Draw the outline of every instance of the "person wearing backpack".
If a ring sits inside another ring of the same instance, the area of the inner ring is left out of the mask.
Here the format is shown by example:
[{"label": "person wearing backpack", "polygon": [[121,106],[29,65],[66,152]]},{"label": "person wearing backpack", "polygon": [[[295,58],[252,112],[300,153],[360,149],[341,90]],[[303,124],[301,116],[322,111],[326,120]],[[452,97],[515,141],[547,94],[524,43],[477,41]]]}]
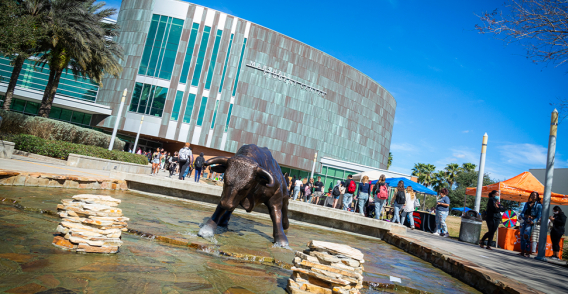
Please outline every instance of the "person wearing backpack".
[{"label": "person wearing backpack", "polygon": [[365,208],[369,199],[370,188],[369,177],[365,175],[362,179],[362,181],[359,185],[358,193],[356,198],[358,206],[359,213],[363,216],[365,216]]},{"label": "person wearing backpack", "polygon": [[341,208],[341,204],[338,205],[338,203],[342,203],[342,197],[344,196],[346,189],[345,184],[346,186],[345,182],[341,181],[340,180],[338,189],[339,191],[339,195],[332,195],[334,199],[333,202],[333,206],[332,206],[335,210],[335,208],[339,209]]},{"label": "person wearing backpack", "polygon": [[184,144],[186,145],[179,151],[179,162],[180,168],[179,179],[184,181],[186,173],[188,170],[192,162],[191,160],[192,158],[192,153],[189,147],[190,147],[190,142]]},{"label": "person wearing backpack", "polygon": [[397,185],[396,198],[395,196],[394,203],[394,214],[392,219],[391,222],[396,223],[401,223],[400,216],[400,211],[405,204],[406,202],[406,196],[404,184],[404,181],[400,180]]},{"label": "person wearing backpack", "polygon": [[346,181],[346,191],[343,198],[343,211],[347,211],[350,206],[352,202],[353,196],[356,190],[356,185],[355,181],[352,180],[352,175],[349,175],[347,180]]},{"label": "person wearing backpack", "polygon": [[199,156],[195,159],[194,165],[195,169],[195,174],[194,179],[196,183],[199,183],[200,178],[202,169],[205,162],[204,155],[204,154],[202,151]]},{"label": "person wearing backpack", "polygon": [[386,182],[386,177],[383,173],[379,178],[373,189],[373,190],[372,194],[375,195],[375,219],[381,219],[382,211],[388,198],[388,185]]}]

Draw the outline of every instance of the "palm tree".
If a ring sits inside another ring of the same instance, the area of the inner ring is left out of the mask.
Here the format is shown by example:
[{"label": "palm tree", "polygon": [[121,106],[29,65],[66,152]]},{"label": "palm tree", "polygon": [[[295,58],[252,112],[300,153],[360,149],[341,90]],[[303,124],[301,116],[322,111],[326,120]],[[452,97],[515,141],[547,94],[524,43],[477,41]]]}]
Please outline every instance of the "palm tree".
[{"label": "palm tree", "polygon": [[46,31],[43,24],[46,20],[47,14],[50,6],[48,1],[42,0],[4,0],[0,6],[3,11],[3,18],[0,22],[4,32],[0,41],[0,51],[2,51],[2,55],[13,58],[12,62],[13,68],[8,86],[5,95],[3,109],[9,111],[14,91],[22,68],[27,58],[40,52],[39,44],[45,36]]},{"label": "palm tree", "polygon": [[451,190],[456,180],[456,178],[459,172],[461,172],[461,169],[458,164],[454,163],[450,163],[452,164],[449,164],[445,167],[446,179],[449,185],[450,190]]},{"label": "palm tree", "polygon": [[435,174],[434,172],[436,168],[434,165],[430,164],[425,164],[424,167],[422,175],[422,178],[418,180],[423,184],[423,185],[427,187],[432,185],[435,179]]},{"label": "palm tree", "polygon": [[117,13],[115,8],[104,8],[105,2],[96,3],[92,0],[51,0],[52,5],[48,24],[49,36],[43,48],[46,53],[41,56],[38,64],[49,65],[50,72],[47,85],[43,97],[39,112],[39,116],[48,117],[51,110],[51,106],[59,84],[60,78],[63,72],[69,70],[76,76],[87,77],[100,84],[105,73],[117,77],[122,69],[118,62],[117,58],[122,58],[122,48],[110,38],[117,36],[118,25],[106,22],[103,20]]},{"label": "palm tree", "polygon": [[437,173],[433,173],[432,188],[433,186],[434,191],[435,191],[439,194],[441,190],[447,186],[448,184],[448,182],[446,174],[444,171],[438,171]]},{"label": "palm tree", "polygon": [[387,170],[389,169],[392,164],[393,157],[391,152],[389,152],[389,154],[387,166]]},{"label": "palm tree", "polygon": [[466,172],[470,172],[475,171],[476,165],[472,163],[463,163],[461,169],[462,167],[462,170]]},{"label": "palm tree", "polygon": [[423,184],[420,182],[420,178],[423,173],[425,164],[421,163],[416,163],[413,168],[412,171],[411,175],[418,178],[419,183]]}]

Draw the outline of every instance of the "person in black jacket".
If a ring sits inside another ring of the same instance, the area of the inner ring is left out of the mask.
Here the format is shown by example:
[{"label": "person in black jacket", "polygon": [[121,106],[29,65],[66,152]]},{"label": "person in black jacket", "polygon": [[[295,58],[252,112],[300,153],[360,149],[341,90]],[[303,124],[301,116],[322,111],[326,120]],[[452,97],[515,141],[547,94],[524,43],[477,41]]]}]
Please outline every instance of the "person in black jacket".
[{"label": "person in black jacket", "polygon": [[400,216],[400,211],[406,202],[406,197],[405,190],[404,181],[400,180],[397,185],[396,194],[393,205],[394,207],[394,213],[393,217],[391,221],[393,223],[401,223]]},{"label": "person in black jacket", "polygon": [[550,234],[552,245],[553,255],[550,259],[559,260],[560,242],[561,238],[565,231],[565,226],[567,218],[559,206],[555,206],[553,209],[554,216],[550,216],[550,220],[552,221],[553,227]]},{"label": "person in black jacket", "polygon": [[489,231],[485,233],[480,242],[480,247],[483,248],[484,246],[484,241],[487,240],[486,250],[487,249],[491,250],[490,244],[492,243],[494,235],[501,221],[501,212],[505,211],[499,200],[500,198],[500,191],[494,190],[489,193],[489,200],[487,204],[486,217],[486,223]]}]

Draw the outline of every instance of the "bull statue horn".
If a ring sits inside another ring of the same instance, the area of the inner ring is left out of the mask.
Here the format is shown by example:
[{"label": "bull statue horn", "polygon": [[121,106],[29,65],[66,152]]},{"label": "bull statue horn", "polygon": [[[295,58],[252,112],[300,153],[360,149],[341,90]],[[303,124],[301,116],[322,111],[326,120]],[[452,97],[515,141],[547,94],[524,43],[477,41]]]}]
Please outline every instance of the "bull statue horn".
[{"label": "bull statue horn", "polygon": [[272,176],[269,172],[264,169],[260,167],[257,167],[256,170],[257,174],[260,175],[261,175],[268,179],[268,183],[267,183],[266,187],[270,188],[274,187],[274,180]]},{"label": "bull statue horn", "polygon": [[205,166],[209,166],[214,164],[218,165],[222,165],[226,166],[229,158],[227,157],[219,156],[221,157],[215,157],[208,160],[204,163]]}]

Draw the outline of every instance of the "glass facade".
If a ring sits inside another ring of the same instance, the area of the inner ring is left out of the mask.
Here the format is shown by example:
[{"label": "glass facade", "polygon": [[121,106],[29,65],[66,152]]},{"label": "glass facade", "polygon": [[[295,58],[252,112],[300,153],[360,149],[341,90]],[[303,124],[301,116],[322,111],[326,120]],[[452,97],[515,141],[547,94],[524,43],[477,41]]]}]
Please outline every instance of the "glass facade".
[{"label": "glass facade", "polygon": [[[63,121],[78,125],[84,127],[90,127],[91,117],[92,119],[92,114],[90,114],[52,106],[49,118]],[[13,98],[10,106],[10,110],[16,112],[34,116],[38,114],[39,110],[41,104],[36,102]],[[0,98],[0,107],[2,107],[4,103],[4,97],[3,94]]]},{"label": "glass facade", "polygon": [[170,80],[172,73],[179,43],[184,22],[184,20],[161,15],[154,14],[147,37],[139,69],[138,74]]},{"label": "glass facade", "polygon": [[220,100],[216,100],[215,106],[212,119],[211,128],[212,129],[213,129],[215,124],[217,113],[218,108]]},{"label": "glass facade", "polygon": [[[88,79],[82,78],[66,71],[62,73],[56,94],[62,96],[75,99],[95,102],[99,88],[98,84],[93,82]],[[17,87],[27,89],[37,90],[43,92],[47,84],[49,76],[49,68],[47,65],[43,68],[40,66],[34,66],[35,61],[31,60],[26,60],[19,75],[17,83]],[[0,81],[8,83],[12,75],[13,68],[10,64],[10,60],[0,56]]]},{"label": "glass facade", "polygon": [[185,57],[180,77],[180,83],[185,84],[187,81],[188,74],[191,64],[192,57],[199,28],[200,25],[197,23],[193,23],[192,25],[192,29],[190,35],[189,41],[188,42],[188,46],[186,50]]},{"label": "glass facade", "polygon": [[235,105],[231,103],[229,107],[229,108],[226,121],[224,132],[227,132],[229,127],[230,120],[233,108],[233,105]]},{"label": "glass facade", "polygon": [[[353,175],[357,173],[349,171],[326,166],[322,166],[322,173],[314,173],[314,181],[317,181],[317,177],[320,176],[321,180],[324,184],[324,188],[327,193],[328,188],[333,188],[336,184],[338,179],[340,181],[345,181],[349,175]],[[300,170],[287,167],[281,167],[282,173],[288,173],[290,177],[295,176],[300,179],[309,178],[311,172],[307,171]]]},{"label": "glass facade", "polygon": [[179,117],[179,113],[181,108],[181,105],[183,97],[184,92],[182,91],[177,91],[175,99],[171,116],[170,120],[177,121]]},{"label": "glass facade", "polygon": [[239,62],[237,69],[237,73],[233,87],[232,97],[233,96],[235,96],[237,88],[239,77],[245,50],[246,46],[247,38],[245,38],[242,47]]},{"label": "glass facade", "polygon": [[208,44],[208,42],[211,30],[211,27],[207,26],[205,26],[201,40],[198,55],[195,66],[195,69],[191,84],[193,86],[198,86],[202,69]]},{"label": "glass facade", "polygon": [[196,95],[190,93],[187,100],[186,107],[184,114],[183,121],[185,123],[190,123],[191,118],[194,105],[195,101]]},{"label": "glass facade", "polygon": [[137,82],[134,89],[129,110],[130,111],[144,114],[148,114],[154,116],[161,117],[166,99],[168,89],[161,87]]},{"label": "glass facade", "polygon": [[223,72],[222,73],[221,80],[219,88],[219,94],[222,90],[222,88],[224,83],[225,75],[228,64],[228,62],[231,50],[234,34],[231,34],[226,56],[224,64]]},{"label": "glass facade", "polygon": [[202,126],[203,122],[204,115],[207,103],[208,97],[202,97],[200,105],[200,107],[197,120],[197,126]]},{"label": "glass facade", "polygon": [[213,79],[214,70],[216,63],[217,57],[221,39],[222,37],[222,30],[217,30],[217,35],[216,33],[215,41],[211,57],[210,64],[205,84],[205,89],[209,90],[211,85],[212,77]]}]

